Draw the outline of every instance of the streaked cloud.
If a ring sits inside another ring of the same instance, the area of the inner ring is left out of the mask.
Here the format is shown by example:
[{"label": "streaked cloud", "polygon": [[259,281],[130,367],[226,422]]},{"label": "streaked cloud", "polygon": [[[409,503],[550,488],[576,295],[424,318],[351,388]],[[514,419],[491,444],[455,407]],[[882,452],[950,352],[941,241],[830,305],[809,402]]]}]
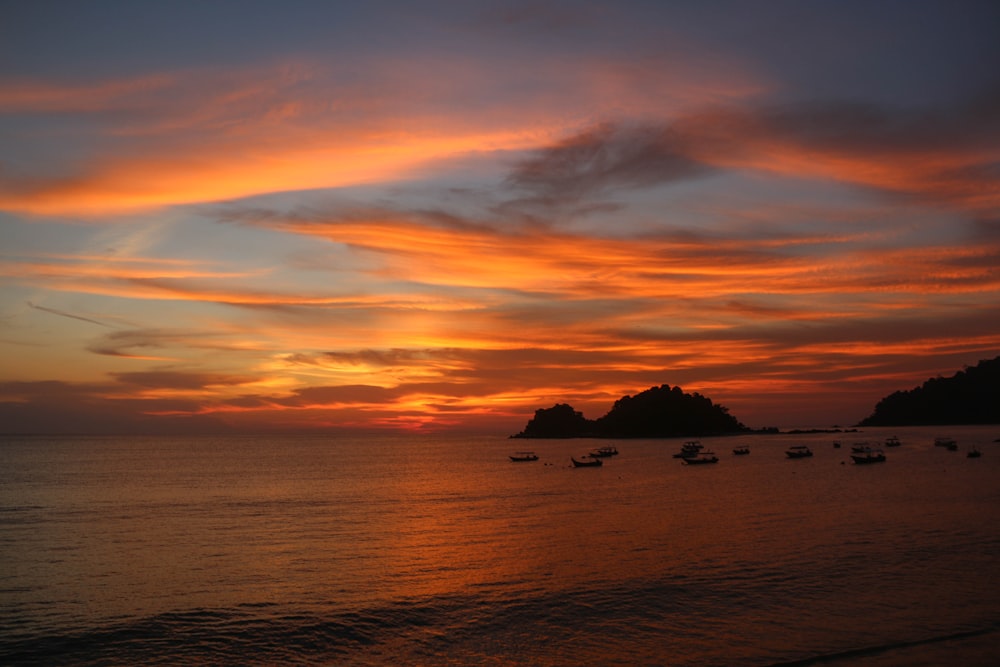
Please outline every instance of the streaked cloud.
[{"label": "streaked cloud", "polygon": [[78,320],[80,321],[105,327],[110,326],[107,323],[86,317],[69,313],[63,311],[34,304],[27,301],[27,305],[32,308],[45,312],[60,316]]},{"label": "streaked cloud", "polygon": [[995,186],[1000,157],[1000,96],[991,92],[968,103],[942,111],[889,110],[870,105],[844,103],[787,105],[778,107],[709,108],[656,125],[636,127],[600,125],[544,149],[520,165],[511,176],[513,184],[555,199],[599,196],[608,189],[668,184],[681,180],[709,175],[718,169],[751,169],[799,178],[829,179],[957,208],[977,215],[995,211],[1000,204]]},{"label": "streaked cloud", "polygon": [[[53,114],[33,132],[37,154],[54,141],[69,147],[58,123],[69,113],[79,117],[79,140],[90,146],[99,137],[103,149],[70,156],[54,176],[37,168],[6,168],[0,180],[0,209],[40,215],[103,215],[195,202],[224,200],[270,192],[344,186],[403,179],[454,156],[526,149],[594,115],[601,116],[624,104],[630,114],[646,114],[701,99],[726,99],[753,94],[760,88],[719,68],[693,86],[686,83],[681,66],[666,64],[640,75],[653,83],[671,84],[670,96],[650,96],[642,86],[621,85],[621,77],[632,77],[627,65],[582,59],[549,61],[518,72],[483,62],[426,57],[373,59],[348,66],[301,59],[239,71],[205,68],[84,84],[33,80],[0,81],[0,111],[16,119],[31,114]],[[516,103],[491,104],[500,92],[527,88],[535,93]],[[457,103],[469,111],[457,116],[450,111]],[[16,148],[32,150],[22,137]],[[716,81],[716,89],[706,90],[706,81]],[[484,66],[494,75],[483,77]]]}]

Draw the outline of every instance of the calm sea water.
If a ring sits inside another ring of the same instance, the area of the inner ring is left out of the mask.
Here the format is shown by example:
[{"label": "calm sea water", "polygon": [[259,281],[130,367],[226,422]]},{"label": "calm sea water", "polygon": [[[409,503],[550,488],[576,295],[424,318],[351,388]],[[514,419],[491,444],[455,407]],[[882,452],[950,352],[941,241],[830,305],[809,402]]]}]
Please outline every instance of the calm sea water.
[{"label": "calm sea water", "polygon": [[[0,664],[660,665],[875,665],[998,664],[1000,641],[1000,447],[1000,427],[878,430],[842,435],[758,435],[702,440],[722,458],[716,466],[685,466],[671,457],[682,441],[521,441],[502,438],[190,438],[8,437],[0,441]],[[851,465],[848,446],[858,440],[879,441],[894,433],[904,441],[885,464]],[[611,443],[622,452],[599,469],[572,469],[569,457]],[[782,452],[792,444],[810,444],[814,458],[788,461]],[[536,463],[510,463],[507,453],[531,447],[542,457]],[[946,433],[960,441],[958,453],[933,447],[933,438]],[[730,450],[745,443],[753,453],[737,458]],[[979,460],[965,457],[971,445],[984,451]]]}]

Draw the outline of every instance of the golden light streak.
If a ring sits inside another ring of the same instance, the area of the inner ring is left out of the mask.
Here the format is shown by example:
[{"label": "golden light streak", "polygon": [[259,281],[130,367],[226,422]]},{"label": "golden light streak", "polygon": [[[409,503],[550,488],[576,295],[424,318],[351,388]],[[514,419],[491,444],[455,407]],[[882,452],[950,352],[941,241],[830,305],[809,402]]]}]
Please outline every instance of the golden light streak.
[{"label": "golden light streak", "polygon": [[[845,249],[814,257],[768,253],[771,242],[707,239],[699,244],[651,239],[628,240],[572,236],[561,234],[502,235],[497,233],[435,229],[411,223],[377,221],[325,224],[284,223],[279,228],[296,233],[317,236],[378,254],[386,262],[382,274],[393,278],[458,287],[513,289],[561,294],[563,298],[696,296],[706,298],[746,292],[791,294],[800,293],[859,293],[886,290],[954,293],[991,291],[1000,287],[1000,270],[969,264],[966,260],[991,257],[991,248],[955,246],[931,250],[903,248],[876,251]],[[946,273],[939,267],[948,262]]]},{"label": "golden light streak", "polygon": [[69,261],[56,263],[51,262],[31,261],[0,262],[0,276],[22,279],[26,281],[71,278],[93,278],[98,277],[110,280],[195,279],[203,278],[222,279],[235,279],[261,275],[260,271],[221,272],[198,269],[191,263],[178,261],[168,262],[154,259],[149,261],[133,258],[127,261],[98,259],[76,258],[69,257]]},{"label": "golden light streak", "polygon": [[457,135],[358,137],[348,145],[339,137],[315,136],[310,141],[316,148],[287,147],[258,154],[235,155],[224,149],[219,154],[172,158],[159,156],[112,160],[93,165],[87,174],[42,188],[25,187],[14,190],[0,191],[0,209],[35,215],[74,215],[85,216],[118,215],[180,204],[228,200],[270,192],[341,187],[398,180],[420,167],[464,153],[527,148],[535,140],[533,132],[513,130]]}]

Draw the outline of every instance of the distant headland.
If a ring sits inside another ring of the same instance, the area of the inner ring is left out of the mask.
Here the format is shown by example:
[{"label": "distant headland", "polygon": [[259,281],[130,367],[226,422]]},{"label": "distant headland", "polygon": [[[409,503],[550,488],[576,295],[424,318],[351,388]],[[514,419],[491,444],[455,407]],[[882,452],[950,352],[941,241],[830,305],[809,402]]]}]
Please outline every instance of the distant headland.
[{"label": "distant headland", "polygon": [[612,438],[656,438],[717,435],[743,433],[751,431],[729,413],[728,409],[697,393],[689,394],[676,387],[665,385],[653,387],[634,396],[625,396],[618,400],[607,414],[595,420],[589,420],[568,404],[557,404],[550,408],[538,409],[523,431],[510,437],[517,438],[566,438],[589,437]]},{"label": "distant headland", "polygon": [[858,426],[948,425],[955,424],[1000,424],[1000,356],[993,359],[980,361],[977,366],[967,368],[948,378],[937,377],[929,379],[920,386],[907,391],[897,391],[880,400],[871,415],[860,422]]}]

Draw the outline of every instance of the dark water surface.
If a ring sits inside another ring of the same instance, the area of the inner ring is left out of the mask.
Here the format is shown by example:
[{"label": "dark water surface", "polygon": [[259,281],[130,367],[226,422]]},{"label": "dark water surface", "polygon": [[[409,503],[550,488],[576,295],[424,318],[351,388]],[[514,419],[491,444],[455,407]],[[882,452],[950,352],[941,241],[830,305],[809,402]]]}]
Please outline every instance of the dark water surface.
[{"label": "dark water surface", "polygon": [[[621,454],[597,469],[572,469],[568,460],[608,441],[512,441],[501,438],[263,438],[7,437],[0,440],[0,664],[79,664],[594,665],[1000,665],[1000,442],[1000,427],[880,429],[844,435],[763,435],[702,440],[721,457],[717,465],[689,467],[672,458],[682,441],[616,441]],[[859,440],[881,441],[890,434],[903,440],[885,463],[859,467],[849,462],[850,445]],[[786,461],[783,451],[792,444],[810,444],[814,458]],[[527,447],[537,451],[538,463],[510,463],[506,454]],[[956,437],[958,453],[932,446],[936,434]],[[746,443],[751,455],[737,458],[730,450]],[[985,453],[977,460],[964,455],[973,444]]]}]

